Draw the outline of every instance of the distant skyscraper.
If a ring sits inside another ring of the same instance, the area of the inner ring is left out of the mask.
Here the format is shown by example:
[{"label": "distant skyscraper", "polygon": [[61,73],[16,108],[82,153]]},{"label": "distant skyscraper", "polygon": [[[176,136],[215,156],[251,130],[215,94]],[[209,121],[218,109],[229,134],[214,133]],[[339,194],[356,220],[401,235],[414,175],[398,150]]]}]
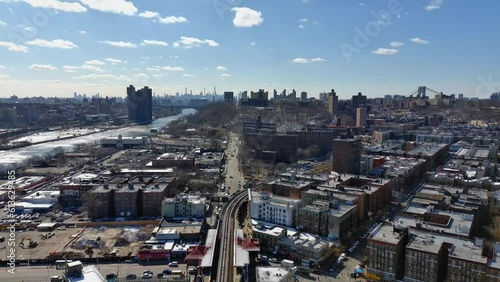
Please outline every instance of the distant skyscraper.
[{"label": "distant skyscraper", "polygon": [[306,101],[307,99],[307,92],[303,91],[302,93],[301,91],[301,101]]},{"label": "distant skyscraper", "polygon": [[127,95],[128,115],[129,119],[141,123],[152,122],[152,89],[146,86],[142,89],[136,91],[133,85],[130,85],[127,89]]},{"label": "distant skyscraper", "polygon": [[362,127],[366,126],[367,114],[367,109],[363,107],[361,108],[357,108],[356,115],[356,126],[358,127]]},{"label": "distant skyscraper", "polygon": [[338,97],[335,92],[333,88],[330,94],[329,92],[328,101],[328,111],[333,115],[338,115]]},{"label": "distant skyscraper", "polygon": [[331,165],[332,171],[339,173],[348,173],[357,175],[360,173],[361,151],[362,148],[360,139],[334,139],[333,142],[332,162]]},{"label": "distant skyscraper", "polygon": [[234,92],[224,92],[224,101],[231,102],[235,101],[234,100]]},{"label": "distant skyscraper", "polygon": [[362,95],[361,91],[360,93],[359,91],[358,95],[352,97],[352,104],[353,108],[358,108],[362,106],[366,106],[367,104],[367,96]]},{"label": "distant skyscraper", "polygon": [[274,88],[273,95],[274,100],[277,100],[277,90],[275,89]]},{"label": "distant skyscraper", "polygon": [[291,95],[292,97],[291,98],[292,100],[296,100],[297,96],[296,94],[296,90],[294,89],[293,88]]}]

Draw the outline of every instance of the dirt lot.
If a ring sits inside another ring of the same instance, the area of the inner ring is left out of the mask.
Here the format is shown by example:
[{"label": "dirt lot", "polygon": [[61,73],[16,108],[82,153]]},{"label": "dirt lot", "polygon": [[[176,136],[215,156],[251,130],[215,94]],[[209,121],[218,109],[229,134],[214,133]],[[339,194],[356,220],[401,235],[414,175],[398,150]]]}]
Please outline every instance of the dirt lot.
[{"label": "dirt lot", "polygon": [[[43,240],[40,236],[50,232],[26,231],[16,233],[16,248],[18,259],[40,259],[47,258],[51,252],[71,252],[80,257],[88,257],[84,251],[84,246],[93,245],[93,257],[101,257],[116,249],[118,256],[126,256],[131,252],[135,255],[144,240],[149,239],[153,226],[136,226],[134,227],[100,227],[78,228],[68,228],[65,230],[53,230],[54,235],[50,238]],[[34,248],[28,248],[29,239],[36,241],[39,245]],[[0,250],[7,247],[7,241],[0,243]],[[0,232],[0,236],[8,238],[9,232]],[[18,245],[24,239],[24,248]]]}]

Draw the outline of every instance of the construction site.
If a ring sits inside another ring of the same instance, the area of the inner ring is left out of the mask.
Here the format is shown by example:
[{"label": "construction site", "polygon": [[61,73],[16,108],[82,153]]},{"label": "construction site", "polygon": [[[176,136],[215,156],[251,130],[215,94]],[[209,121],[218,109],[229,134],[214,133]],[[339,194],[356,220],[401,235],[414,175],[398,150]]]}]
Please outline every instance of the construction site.
[{"label": "construction site", "polygon": [[[103,258],[114,257],[135,256],[143,242],[149,238],[154,227],[153,225],[143,226],[109,227],[106,226],[94,227],[72,228],[60,227],[51,232],[29,231],[16,232],[16,254],[18,260],[42,260],[47,259],[51,260],[64,259]],[[0,249],[9,248],[7,239],[0,243]],[[6,232],[0,232],[0,237],[9,238],[10,234]]]}]

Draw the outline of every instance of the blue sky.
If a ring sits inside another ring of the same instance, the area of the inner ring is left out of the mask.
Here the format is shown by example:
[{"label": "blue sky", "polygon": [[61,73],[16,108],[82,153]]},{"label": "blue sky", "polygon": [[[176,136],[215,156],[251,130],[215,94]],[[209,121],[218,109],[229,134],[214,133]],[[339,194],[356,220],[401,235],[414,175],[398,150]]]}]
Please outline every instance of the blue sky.
[{"label": "blue sky", "polygon": [[408,95],[421,84],[447,94],[456,93],[483,98],[500,89],[498,18],[500,2],[495,0],[474,1],[470,0],[186,0],[146,0],[136,1],[114,0],[0,0],[0,78],[1,96],[72,96],[73,92],[125,97],[125,87],[130,84],[137,86],[150,85],[156,94],[183,92],[185,87],[196,93],[217,86],[218,92],[266,89],[307,91],[311,97],[333,89],[344,99],[361,92],[372,98],[389,94]]}]

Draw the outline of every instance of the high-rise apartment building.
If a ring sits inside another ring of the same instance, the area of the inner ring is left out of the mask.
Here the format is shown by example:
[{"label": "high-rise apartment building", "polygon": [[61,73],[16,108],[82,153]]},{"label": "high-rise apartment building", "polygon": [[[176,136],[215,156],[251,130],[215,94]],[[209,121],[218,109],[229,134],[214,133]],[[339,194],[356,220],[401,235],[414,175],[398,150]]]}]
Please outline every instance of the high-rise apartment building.
[{"label": "high-rise apartment building", "polygon": [[333,89],[332,90],[330,94],[329,92],[328,99],[328,110],[330,114],[334,115],[338,115],[338,97]]},{"label": "high-rise apartment building", "polygon": [[136,91],[133,85],[130,85],[127,89],[127,98],[128,114],[129,120],[132,120],[136,122],[143,123],[151,122],[153,117],[152,110],[152,89],[146,86],[142,89]]},{"label": "high-rise apartment building", "polygon": [[360,91],[357,95],[353,96],[351,101],[352,103],[353,108],[358,108],[362,106],[366,106],[367,104],[367,96],[362,95],[362,94]]},{"label": "high-rise apartment building", "polygon": [[356,113],[356,126],[358,127],[362,127],[366,126],[367,114],[367,109],[363,107],[359,108],[357,108]]},{"label": "high-rise apartment building", "polygon": [[358,175],[360,172],[361,150],[362,148],[360,139],[347,139],[337,139],[333,140],[332,165],[331,163],[332,171],[339,173],[346,173]]}]

